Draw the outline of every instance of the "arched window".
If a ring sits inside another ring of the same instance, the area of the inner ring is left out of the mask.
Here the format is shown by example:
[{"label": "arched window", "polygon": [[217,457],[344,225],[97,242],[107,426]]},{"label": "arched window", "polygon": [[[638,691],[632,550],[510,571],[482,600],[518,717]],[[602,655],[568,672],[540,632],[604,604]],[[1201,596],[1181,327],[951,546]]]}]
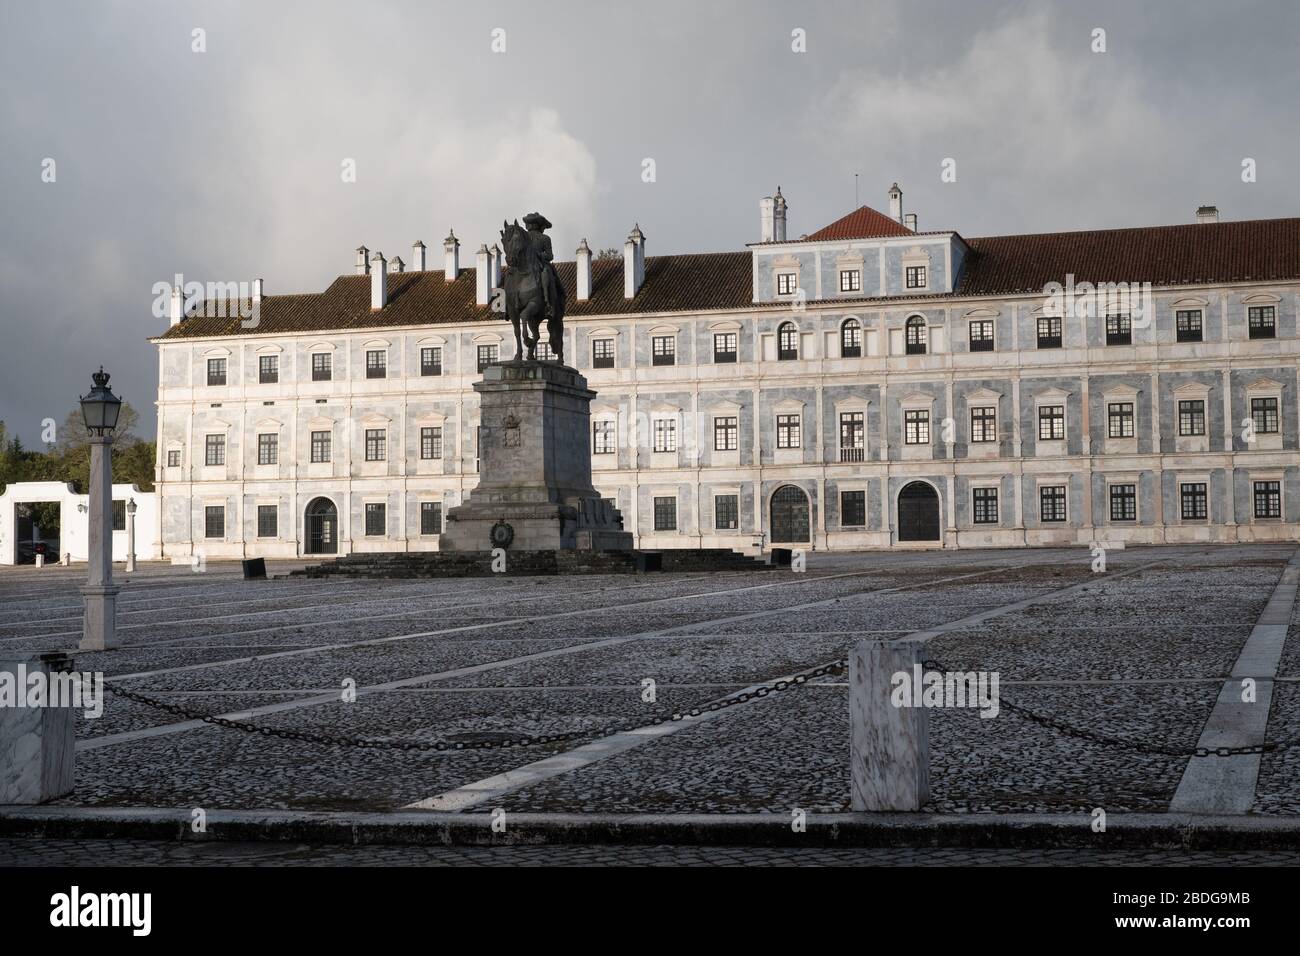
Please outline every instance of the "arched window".
[{"label": "arched window", "polygon": [[793,322],[785,322],[778,327],[778,360],[796,360],[798,356],[798,331]]},{"label": "arched window", "polygon": [[927,333],[925,320],[919,316],[912,316],[907,321],[905,327],[905,351],[907,355],[918,354],[925,354],[927,350]]},{"label": "arched window", "polygon": [[848,358],[859,358],[862,354],[862,330],[859,321],[855,318],[849,318],[842,324],[840,332],[841,357]]}]

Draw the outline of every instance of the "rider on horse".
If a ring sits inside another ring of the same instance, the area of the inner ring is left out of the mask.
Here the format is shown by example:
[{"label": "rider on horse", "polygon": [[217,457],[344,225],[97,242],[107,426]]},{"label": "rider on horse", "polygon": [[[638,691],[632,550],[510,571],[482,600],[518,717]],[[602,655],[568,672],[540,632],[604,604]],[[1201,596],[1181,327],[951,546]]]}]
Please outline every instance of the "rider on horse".
[{"label": "rider on horse", "polygon": [[553,304],[559,296],[557,275],[553,266],[553,251],[550,237],[546,236],[544,230],[551,227],[552,223],[544,216],[535,211],[522,218],[536,256],[536,264],[533,276],[542,290],[547,316],[552,317],[554,313]]}]

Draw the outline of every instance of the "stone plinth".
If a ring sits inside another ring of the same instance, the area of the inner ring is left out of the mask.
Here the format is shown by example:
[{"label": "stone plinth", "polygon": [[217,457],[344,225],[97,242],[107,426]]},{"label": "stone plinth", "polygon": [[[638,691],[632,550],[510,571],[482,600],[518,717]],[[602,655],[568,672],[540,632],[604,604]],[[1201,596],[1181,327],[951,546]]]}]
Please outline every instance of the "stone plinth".
[{"label": "stone plinth", "polygon": [[[466,502],[449,510],[439,548],[445,551],[481,551],[499,547],[523,550],[626,550],[632,547],[632,534],[623,530],[620,513],[600,496],[592,484],[590,461],[590,403],[595,394],[576,370],[552,363],[519,361],[488,366],[481,381],[472,386],[480,395],[479,483]],[[493,539],[493,527],[509,526],[509,533]]]},{"label": "stone plinth", "polygon": [[916,811],[929,800],[928,713],[918,697],[911,701],[915,706],[894,706],[892,676],[903,673],[910,680],[919,671],[920,653],[917,642],[860,640],[850,657],[851,808],[856,811]]},{"label": "stone plinth", "polygon": [[72,670],[72,660],[59,652],[0,659],[0,679],[4,705],[0,707],[0,804],[37,804],[58,798],[71,792],[74,786],[75,712],[71,706],[49,706],[48,695],[44,706],[29,706],[27,678],[35,674],[44,674],[47,689],[52,675]]}]

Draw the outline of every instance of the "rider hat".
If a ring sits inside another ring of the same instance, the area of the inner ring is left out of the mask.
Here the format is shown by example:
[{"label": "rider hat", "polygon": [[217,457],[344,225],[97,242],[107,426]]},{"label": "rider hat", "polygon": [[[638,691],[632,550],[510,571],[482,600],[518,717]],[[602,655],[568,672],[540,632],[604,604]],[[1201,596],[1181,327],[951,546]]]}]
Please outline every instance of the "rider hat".
[{"label": "rider hat", "polygon": [[547,229],[552,227],[552,223],[545,217],[538,212],[533,212],[523,217],[523,222],[527,227],[531,228],[535,226],[543,230]]}]

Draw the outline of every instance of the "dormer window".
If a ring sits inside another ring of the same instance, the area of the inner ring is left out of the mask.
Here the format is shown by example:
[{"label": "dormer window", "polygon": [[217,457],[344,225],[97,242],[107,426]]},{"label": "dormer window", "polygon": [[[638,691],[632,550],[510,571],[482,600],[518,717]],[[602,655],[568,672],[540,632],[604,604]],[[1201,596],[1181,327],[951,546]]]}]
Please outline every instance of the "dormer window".
[{"label": "dormer window", "polygon": [[840,271],[840,292],[844,293],[861,291],[861,270],[857,269],[846,269]]},{"label": "dormer window", "polygon": [[797,289],[797,277],[795,273],[791,272],[785,273],[778,273],[776,277],[777,281],[777,295],[793,295]]},{"label": "dormer window", "polygon": [[927,267],[922,265],[915,266],[906,266],[905,275],[906,288],[911,289],[923,289],[927,287]]},{"label": "dormer window", "polygon": [[1276,314],[1274,306],[1253,306],[1248,308],[1248,333],[1250,339],[1276,338]]},{"label": "dormer window", "polygon": [[843,323],[840,330],[841,357],[848,358],[859,358],[862,354],[862,329],[858,319],[850,318]]},{"label": "dormer window", "polygon": [[792,321],[781,324],[778,330],[778,361],[798,360],[798,330]]},{"label": "dormer window", "polygon": [[912,316],[905,322],[905,354],[911,355],[927,353],[927,331],[925,321],[921,316]]}]

